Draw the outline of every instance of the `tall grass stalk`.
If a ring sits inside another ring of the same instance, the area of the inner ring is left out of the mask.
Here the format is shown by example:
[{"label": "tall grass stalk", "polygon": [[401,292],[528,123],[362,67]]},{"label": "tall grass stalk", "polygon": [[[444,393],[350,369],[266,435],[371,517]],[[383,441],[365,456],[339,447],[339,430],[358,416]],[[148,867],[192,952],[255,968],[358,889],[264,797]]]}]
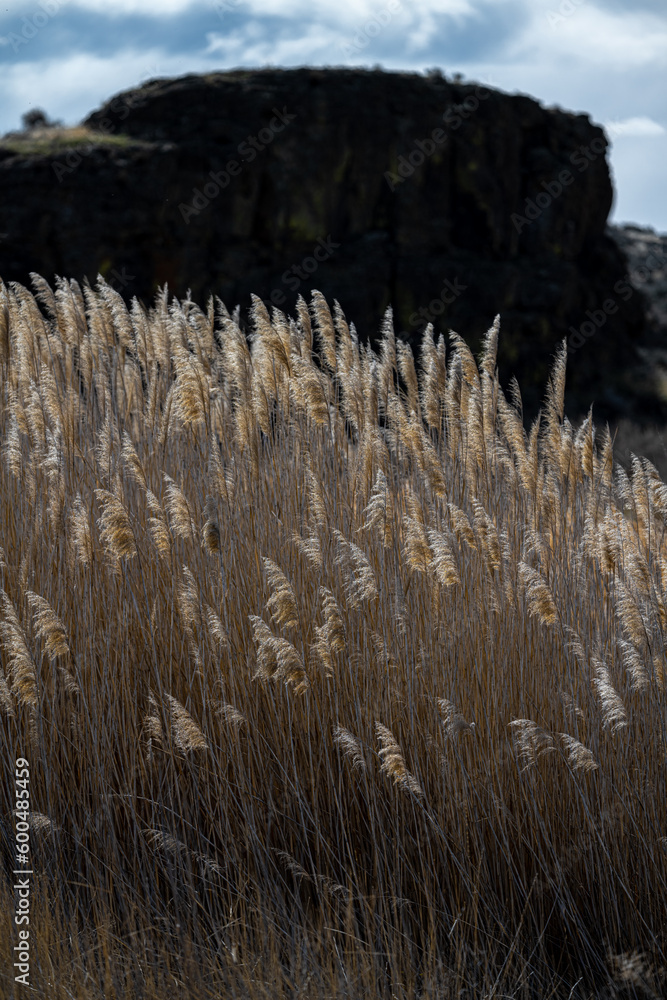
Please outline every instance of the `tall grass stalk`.
[{"label": "tall grass stalk", "polygon": [[336,303],[333,313],[319,292],[292,319],[253,300],[250,341],[221,302],[170,301],[165,288],[152,308],[130,307],[101,278],[95,290],[59,278],[54,289],[35,274],[34,290],[0,284],[0,546],[0,845],[5,866],[0,891],[0,996],[13,998],[13,767],[19,755],[31,761],[33,891],[30,917],[32,982],[41,995],[56,998],[259,997],[571,997],[664,995],[667,939],[667,544],[667,488],[649,462],[636,458],[628,473],[614,467],[610,436],[589,419],[577,429],[564,416],[565,352],[558,353],[541,418],[524,430],[517,386],[506,399],[495,374],[499,322],[489,331],[479,362],[456,334],[450,348],[426,329],[419,360],[395,338],[388,311],[378,353],[361,344]]}]

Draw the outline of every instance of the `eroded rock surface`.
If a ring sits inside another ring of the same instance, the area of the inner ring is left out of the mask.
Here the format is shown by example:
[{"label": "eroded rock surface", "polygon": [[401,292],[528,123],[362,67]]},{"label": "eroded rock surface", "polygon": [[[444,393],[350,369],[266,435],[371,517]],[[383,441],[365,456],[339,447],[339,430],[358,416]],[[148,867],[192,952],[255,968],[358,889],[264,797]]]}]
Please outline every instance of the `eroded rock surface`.
[{"label": "eroded rock surface", "polygon": [[227,72],[155,81],[117,96],[87,119],[73,147],[23,150],[17,142],[0,144],[0,276],[27,283],[30,271],[92,280],[100,272],[128,299],[135,294],[149,304],[159,284],[203,302],[211,292],[245,311],[253,292],[291,313],[297,294],[316,288],[338,300],[363,337],[377,335],[386,306],[393,305],[396,330],[417,346],[427,319],[443,332],[451,327],[477,345],[498,311],[502,317],[500,364],[502,381],[518,376],[528,413],[539,406],[556,345],[565,337],[576,340],[568,367],[568,412],[581,413],[596,399],[596,416],[655,414],[661,405],[637,372],[637,346],[646,336],[645,300],[625,279],[627,265],[618,242],[605,227],[613,196],[604,133],[585,116],[543,107],[534,100],[448,80],[442,76],[345,69],[268,70]]}]

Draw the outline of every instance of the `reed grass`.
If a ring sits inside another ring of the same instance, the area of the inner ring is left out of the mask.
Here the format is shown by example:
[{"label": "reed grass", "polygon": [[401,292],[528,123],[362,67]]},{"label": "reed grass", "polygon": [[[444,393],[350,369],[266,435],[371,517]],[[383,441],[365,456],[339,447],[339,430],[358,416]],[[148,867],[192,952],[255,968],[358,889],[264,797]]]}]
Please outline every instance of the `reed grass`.
[{"label": "reed grass", "polygon": [[18,284],[0,285],[1,468],[0,475],[0,846],[5,867],[0,889],[0,996],[23,996],[12,975],[13,767],[19,755],[31,761],[31,983],[48,998],[267,997],[579,998],[664,995],[667,935],[666,539],[667,487],[649,462],[633,456],[630,472],[614,465],[610,435],[587,420],[575,429],[563,414],[566,352],[558,350],[541,417],[524,430],[517,385],[506,398],[496,378],[497,319],[478,362],[455,333],[449,345],[427,328],[417,364],[409,347],[396,341],[388,311],[378,352],[359,342],[353,326],[317,292],[290,318],[254,299],[249,337],[221,302],[170,301],[165,287],[149,310],[124,300],[100,278],[95,289],[33,275],[34,294]]}]

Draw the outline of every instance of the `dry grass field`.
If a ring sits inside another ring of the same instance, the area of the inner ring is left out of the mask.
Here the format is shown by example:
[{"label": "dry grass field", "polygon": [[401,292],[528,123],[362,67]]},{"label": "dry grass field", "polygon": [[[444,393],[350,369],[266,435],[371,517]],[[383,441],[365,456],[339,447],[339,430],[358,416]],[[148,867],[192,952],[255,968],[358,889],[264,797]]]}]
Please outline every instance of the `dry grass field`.
[{"label": "dry grass field", "polygon": [[[340,311],[315,292],[293,320],[254,301],[249,341],[221,302],[170,301],[165,288],[151,309],[130,308],[101,280],[95,290],[60,279],[55,290],[35,274],[34,290],[0,284],[0,587],[0,996],[67,1000],[190,998],[396,999],[664,997],[667,960],[667,488],[649,462],[633,457],[630,473],[614,466],[611,438],[587,421],[575,429],[563,414],[565,355],[557,355],[541,419],[524,432],[518,387],[503,395],[495,374],[497,322],[478,361],[454,334],[450,350],[427,329],[419,360],[394,336],[388,312],[378,354],[360,344]],[[30,771],[30,992],[14,980],[15,759],[25,758]]]}]

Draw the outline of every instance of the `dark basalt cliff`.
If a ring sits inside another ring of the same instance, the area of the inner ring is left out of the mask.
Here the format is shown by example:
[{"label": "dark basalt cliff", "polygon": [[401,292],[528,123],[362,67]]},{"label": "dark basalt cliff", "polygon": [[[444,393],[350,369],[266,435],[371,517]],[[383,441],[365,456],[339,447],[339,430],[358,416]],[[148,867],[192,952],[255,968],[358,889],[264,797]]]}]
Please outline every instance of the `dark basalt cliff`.
[{"label": "dark basalt cliff", "polygon": [[290,312],[297,296],[318,287],[330,300],[336,297],[362,337],[376,335],[386,306],[393,305],[396,331],[417,345],[426,320],[445,332],[450,326],[476,345],[498,311],[501,315],[500,378],[518,377],[529,413],[539,405],[555,347],[566,336],[571,346],[568,375],[569,411],[580,413],[595,399],[597,417],[659,414],[661,405],[637,374],[637,345],[646,334],[646,300],[626,280],[625,256],[605,226],[612,200],[604,133],[585,116],[545,108],[527,96],[511,96],[475,85],[451,82],[441,76],[342,69],[233,71],[154,82],[117,96],[58,144],[5,139],[0,145],[0,277],[27,283],[29,271],[94,280],[99,271],[127,298],[136,295],[149,304],[158,285],[203,302],[211,292],[245,310],[252,292]]},{"label": "dark basalt cliff", "polygon": [[609,232],[621,249],[627,260],[631,284],[645,296],[647,301],[647,330],[645,339],[646,349],[661,350],[664,356],[667,345],[667,234],[656,233],[653,229],[634,225],[609,226]]}]

